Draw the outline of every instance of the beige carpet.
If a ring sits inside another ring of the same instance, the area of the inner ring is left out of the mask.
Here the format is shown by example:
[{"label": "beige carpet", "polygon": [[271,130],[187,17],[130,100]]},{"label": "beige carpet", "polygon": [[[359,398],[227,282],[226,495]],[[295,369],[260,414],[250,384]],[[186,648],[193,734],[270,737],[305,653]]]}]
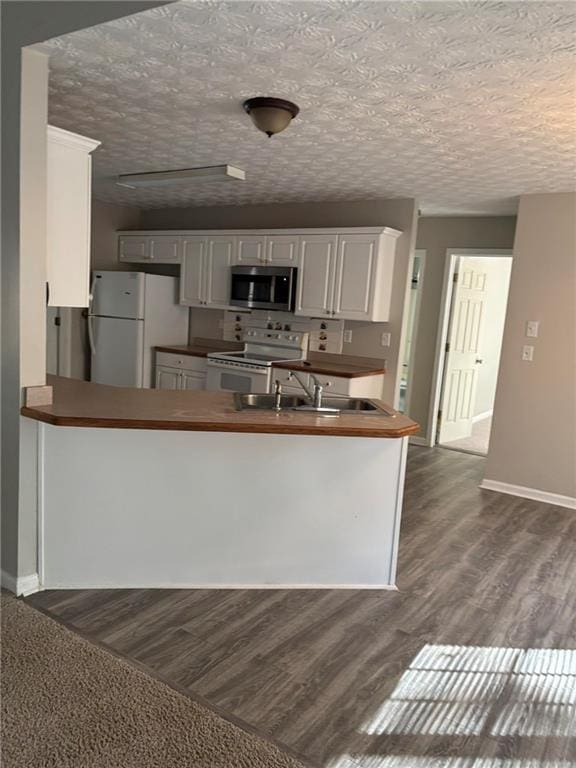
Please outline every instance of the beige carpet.
[{"label": "beige carpet", "polygon": [[302,768],[302,764],[256,736],[243,730],[149,676],[86,641],[20,601],[3,594],[1,599],[2,615],[2,724],[1,767],[9,768]]}]

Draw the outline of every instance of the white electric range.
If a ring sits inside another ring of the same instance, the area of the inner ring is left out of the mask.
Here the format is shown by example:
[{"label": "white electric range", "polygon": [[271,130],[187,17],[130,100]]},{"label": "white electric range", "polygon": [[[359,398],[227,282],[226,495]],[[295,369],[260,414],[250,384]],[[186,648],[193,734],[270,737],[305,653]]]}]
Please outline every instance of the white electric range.
[{"label": "white electric range", "polygon": [[308,333],[251,328],[244,335],[245,345],[243,351],[211,353],[207,358],[207,390],[219,391],[267,393],[270,389],[272,367],[274,363],[301,359],[305,357],[308,344]]}]

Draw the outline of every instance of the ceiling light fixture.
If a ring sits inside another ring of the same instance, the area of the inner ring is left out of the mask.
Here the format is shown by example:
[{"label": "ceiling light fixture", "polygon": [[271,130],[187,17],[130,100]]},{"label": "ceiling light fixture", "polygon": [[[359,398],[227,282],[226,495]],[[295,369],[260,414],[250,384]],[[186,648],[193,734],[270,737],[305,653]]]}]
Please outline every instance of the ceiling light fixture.
[{"label": "ceiling light fixture", "polygon": [[131,188],[164,186],[202,181],[218,181],[237,180],[244,181],[246,177],[245,171],[230,165],[222,165],[166,171],[138,173],[134,174],[122,174],[117,177],[117,185]]},{"label": "ceiling light fixture", "polygon": [[289,101],[283,99],[270,97],[254,97],[243,102],[243,108],[250,116],[255,126],[261,131],[267,134],[269,138],[287,128],[293,118],[297,116],[299,112],[299,107],[295,104]]}]

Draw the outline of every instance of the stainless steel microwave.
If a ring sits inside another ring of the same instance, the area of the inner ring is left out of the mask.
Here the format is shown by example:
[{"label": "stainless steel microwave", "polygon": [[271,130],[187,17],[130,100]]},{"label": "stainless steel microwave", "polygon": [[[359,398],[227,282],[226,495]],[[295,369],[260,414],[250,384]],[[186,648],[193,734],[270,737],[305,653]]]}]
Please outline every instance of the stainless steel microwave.
[{"label": "stainless steel microwave", "polygon": [[235,306],[256,309],[263,309],[287,311],[294,311],[297,268],[291,267],[257,266],[231,266],[231,282],[230,303]]}]

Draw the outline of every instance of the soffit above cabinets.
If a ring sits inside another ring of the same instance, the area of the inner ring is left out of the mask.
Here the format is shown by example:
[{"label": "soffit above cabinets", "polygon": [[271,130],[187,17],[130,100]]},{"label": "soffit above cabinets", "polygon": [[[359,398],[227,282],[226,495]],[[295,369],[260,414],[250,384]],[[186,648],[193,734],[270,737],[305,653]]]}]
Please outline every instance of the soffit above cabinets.
[{"label": "soffit above cabinets", "polygon": [[[506,214],[514,211],[518,194],[569,190],[574,186],[573,159],[576,148],[576,119],[573,100],[576,5],[565,2],[376,2],[323,0],[307,2],[197,2],[184,0],[54,39],[40,47],[50,55],[50,119],[53,124],[98,138],[103,144],[94,158],[96,197],[111,202],[150,207],[417,197],[425,213]],[[188,187],[130,190],[114,185],[116,174],[223,164],[229,163],[247,170],[245,184],[195,184]],[[296,100],[302,110],[288,131],[270,139],[256,131],[241,107],[244,98],[265,94]]]}]

